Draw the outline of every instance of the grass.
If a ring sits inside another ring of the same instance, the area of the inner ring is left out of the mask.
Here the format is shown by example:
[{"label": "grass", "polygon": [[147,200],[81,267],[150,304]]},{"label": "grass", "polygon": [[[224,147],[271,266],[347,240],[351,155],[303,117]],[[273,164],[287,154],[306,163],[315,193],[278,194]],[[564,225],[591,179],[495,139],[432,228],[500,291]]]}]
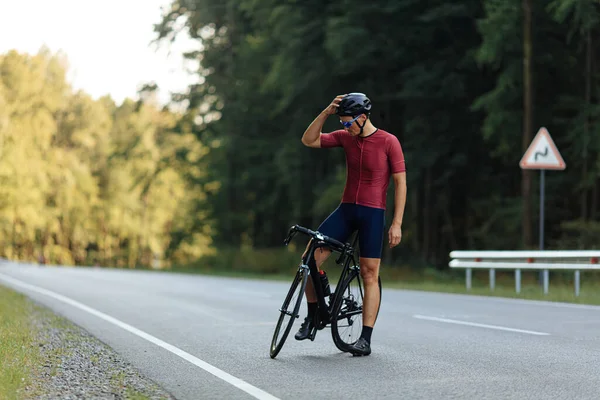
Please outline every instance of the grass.
[{"label": "grass", "polygon": [[524,299],[574,303],[583,304],[600,305],[600,285],[595,284],[595,287],[588,287],[586,291],[582,291],[579,296],[575,296],[574,290],[571,286],[563,285],[549,285],[548,294],[544,294],[542,286],[532,283],[526,285],[522,285],[520,293],[517,293],[514,287],[505,286],[501,287],[496,286],[493,291],[488,287],[482,285],[479,287],[474,287],[469,291],[467,291],[464,284],[438,282],[406,283],[393,281],[384,283],[388,287],[393,288],[425,291],[489,296]]},{"label": "grass", "polygon": [[[0,400],[21,400],[40,397],[44,394],[44,381],[59,373],[62,358],[69,356],[76,342],[84,339],[78,334],[78,328],[69,321],[30,301],[26,296],[0,285]],[[43,342],[41,329],[57,329],[63,332],[63,340],[61,346],[53,349],[42,349]],[[126,388],[125,398],[133,400],[146,400],[150,397],[132,388]],[[111,384],[116,388],[124,388],[125,376],[123,372],[114,372],[111,377]],[[92,354],[90,358],[92,362],[99,362],[98,356]],[[44,367],[48,367],[44,375]]]},{"label": "grass", "polygon": [[[384,288],[391,288],[435,292],[465,294],[586,304],[600,305],[600,272],[581,271],[581,283],[579,296],[574,295],[573,273],[565,271],[551,271],[548,295],[544,294],[542,286],[537,281],[538,273],[534,271],[522,271],[520,293],[515,292],[514,271],[496,271],[496,284],[494,290],[490,290],[488,270],[473,271],[471,290],[467,291],[465,284],[465,270],[445,270],[441,271],[431,268],[418,268],[407,266],[396,266],[382,265],[381,276]],[[172,267],[163,271],[172,272],[255,279],[264,279],[284,281],[291,281],[294,268],[298,263],[300,250],[275,249],[255,251],[251,250],[236,251],[229,249],[220,252],[217,256],[209,257],[194,265]],[[331,258],[324,265],[331,283],[337,281],[340,269]]]},{"label": "grass", "polygon": [[[126,388],[125,398],[129,400],[149,400],[150,397],[134,389],[130,388]],[[114,372],[111,377],[111,384],[115,387],[125,387],[126,385],[125,381],[126,377],[125,373],[121,371],[117,372]]]},{"label": "grass", "polygon": [[30,316],[32,311],[32,306],[24,296],[0,286],[0,399],[19,399],[18,394],[21,389],[31,383],[32,377],[31,373],[41,360],[41,353],[38,346],[34,346],[36,334],[36,329],[32,323]]}]

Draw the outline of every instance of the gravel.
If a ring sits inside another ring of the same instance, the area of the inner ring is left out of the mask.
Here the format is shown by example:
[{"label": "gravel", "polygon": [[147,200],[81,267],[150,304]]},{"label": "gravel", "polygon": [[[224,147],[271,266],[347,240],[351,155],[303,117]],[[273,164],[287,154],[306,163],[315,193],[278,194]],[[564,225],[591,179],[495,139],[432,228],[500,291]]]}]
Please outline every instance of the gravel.
[{"label": "gravel", "polygon": [[33,373],[31,384],[24,389],[22,395],[23,399],[38,399],[42,400],[55,399],[67,400],[74,399],[160,399],[174,399],[174,397],[148,378],[144,376],[112,349],[78,326],[56,315],[42,307],[33,307],[32,318],[38,332],[36,345],[40,347],[42,362]]}]

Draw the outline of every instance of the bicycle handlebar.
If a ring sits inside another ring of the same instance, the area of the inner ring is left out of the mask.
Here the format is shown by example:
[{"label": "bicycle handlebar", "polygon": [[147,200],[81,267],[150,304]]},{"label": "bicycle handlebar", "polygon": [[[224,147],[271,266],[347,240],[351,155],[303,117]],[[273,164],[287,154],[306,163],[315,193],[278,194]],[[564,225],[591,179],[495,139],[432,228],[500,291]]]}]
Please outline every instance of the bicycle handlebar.
[{"label": "bicycle handlebar", "polygon": [[318,240],[337,247],[338,251],[342,252],[350,248],[350,244],[345,244],[333,238],[327,236],[317,231],[314,231],[304,227],[297,225],[293,225],[290,229],[287,237],[284,242],[287,245],[290,241],[296,232],[301,232]]}]

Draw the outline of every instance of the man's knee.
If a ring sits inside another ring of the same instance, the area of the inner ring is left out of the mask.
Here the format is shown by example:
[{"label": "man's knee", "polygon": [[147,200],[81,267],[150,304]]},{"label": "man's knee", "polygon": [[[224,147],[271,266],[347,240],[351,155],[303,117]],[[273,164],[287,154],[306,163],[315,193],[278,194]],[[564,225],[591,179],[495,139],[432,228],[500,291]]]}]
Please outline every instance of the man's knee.
[{"label": "man's knee", "polygon": [[[321,265],[329,256],[331,254],[331,250],[325,247],[320,247],[314,250],[314,258],[317,265]],[[311,244],[312,238],[307,245],[305,250],[302,256],[302,259],[305,259],[306,256]]]},{"label": "man's knee", "polygon": [[378,280],[380,263],[380,259],[376,258],[360,258],[360,266],[361,276],[363,280],[366,285],[377,282]]},{"label": "man's knee", "polygon": [[315,260],[317,263],[317,265],[321,265],[329,256],[331,254],[331,250],[327,249],[329,248],[320,247],[315,250],[315,255],[314,253]]}]

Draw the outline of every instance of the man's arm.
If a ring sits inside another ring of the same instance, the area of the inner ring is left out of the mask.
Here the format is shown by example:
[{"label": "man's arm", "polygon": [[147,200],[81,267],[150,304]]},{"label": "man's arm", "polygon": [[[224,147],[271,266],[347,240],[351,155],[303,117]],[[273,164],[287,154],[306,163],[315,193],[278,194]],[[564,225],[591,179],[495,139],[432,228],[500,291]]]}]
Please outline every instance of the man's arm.
[{"label": "man's arm", "polygon": [[321,143],[320,139],[322,134],[321,130],[325,122],[329,116],[335,114],[339,105],[339,103],[344,96],[345,95],[338,95],[315,119],[309,126],[304,133],[301,140],[304,145],[308,147],[315,148],[321,148]]},{"label": "man's arm", "polygon": [[405,209],[407,189],[406,178],[406,172],[401,172],[393,174],[393,179],[395,184],[394,215],[392,223],[401,226],[403,221],[404,209]]},{"label": "man's arm", "polygon": [[315,148],[319,148],[322,146],[320,144],[321,130],[323,126],[329,115],[323,111],[316,117],[306,130],[303,135],[301,140],[304,145],[308,147]]},{"label": "man's arm", "polygon": [[406,181],[406,172],[399,172],[392,175],[395,185],[394,208],[394,214],[391,226],[389,232],[389,240],[390,248],[394,247],[400,243],[402,235],[401,227],[403,222],[403,218],[406,201],[407,188]]}]

